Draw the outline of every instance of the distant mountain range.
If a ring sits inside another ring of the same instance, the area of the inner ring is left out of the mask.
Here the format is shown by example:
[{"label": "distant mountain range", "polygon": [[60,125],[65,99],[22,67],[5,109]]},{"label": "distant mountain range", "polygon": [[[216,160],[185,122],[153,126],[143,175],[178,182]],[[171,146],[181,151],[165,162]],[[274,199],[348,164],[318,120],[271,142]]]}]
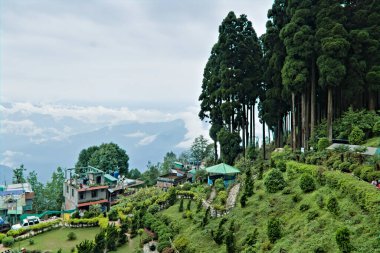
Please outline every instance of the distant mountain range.
[{"label": "distant mountain range", "polygon": [[[40,142],[37,142],[31,138],[18,134],[1,134],[1,142],[7,144],[0,147],[0,152],[2,156],[0,161],[11,161],[15,166],[19,166],[22,162],[29,171],[36,170],[42,181],[48,181],[52,172],[59,166],[66,168],[73,167],[77,160],[80,151],[90,146],[108,142],[113,142],[117,144],[126,151],[130,158],[129,163],[129,168],[137,168],[142,171],[146,169],[147,161],[154,163],[162,161],[165,154],[169,151],[179,153],[184,150],[175,146],[184,140],[186,132],[185,123],[181,120],[172,120],[174,121],[155,123],[124,123],[119,125],[104,127],[99,129],[73,135],[60,139],[49,138]],[[12,174],[12,171],[9,178],[9,166],[1,166],[0,183],[5,178],[10,179]]]},{"label": "distant mountain range", "polygon": [[0,165],[0,185],[5,183],[10,184],[12,181],[13,172],[12,168],[9,167],[4,165]]}]

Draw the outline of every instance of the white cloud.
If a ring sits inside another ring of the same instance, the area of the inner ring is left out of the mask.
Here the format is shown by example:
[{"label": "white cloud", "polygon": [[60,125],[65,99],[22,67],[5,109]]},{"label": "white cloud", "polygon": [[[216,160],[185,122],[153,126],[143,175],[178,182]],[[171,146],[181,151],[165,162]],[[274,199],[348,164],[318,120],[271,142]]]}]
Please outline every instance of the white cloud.
[{"label": "white cloud", "polygon": [[42,129],[38,127],[30,120],[25,120],[15,121],[4,119],[1,123],[0,133],[3,134],[11,134],[27,136],[31,137],[33,136],[37,136],[42,134]]},{"label": "white cloud", "polygon": [[137,145],[141,146],[145,146],[150,144],[155,141],[155,140],[157,137],[157,135],[151,135],[147,136],[143,138],[139,141]]},{"label": "white cloud", "polygon": [[138,132],[135,132],[123,135],[126,137],[135,138],[143,137],[147,135],[147,134],[140,131],[136,131]]},{"label": "white cloud", "polygon": [[16,160],[20,160],[16,158],[19,157],[25,156],[25,154],[21,152],[17,152],[9,150],[7,150],[1,153],[0,161],[0,164],[7,166],[12,168],[17,166],[15,162]]}]

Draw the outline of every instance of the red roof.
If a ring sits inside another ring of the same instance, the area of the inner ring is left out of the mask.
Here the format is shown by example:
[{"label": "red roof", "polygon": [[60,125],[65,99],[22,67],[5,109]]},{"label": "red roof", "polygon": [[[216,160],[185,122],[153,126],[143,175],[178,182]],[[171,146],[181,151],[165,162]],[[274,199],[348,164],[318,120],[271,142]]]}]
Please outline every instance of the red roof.
[{"label": "red roof", "polygon": [[89,191],[100,189],[108,189],[108,186],[96,186],[92,187],[89,187],[78,189],[78,192]]},{"label": "red roof", "polygon": [[100,201],[89,202],[78,204],[78,207],[82,207],[92,205],[104,203],[106,203],[109,201],[107,200],[98,200]]}]

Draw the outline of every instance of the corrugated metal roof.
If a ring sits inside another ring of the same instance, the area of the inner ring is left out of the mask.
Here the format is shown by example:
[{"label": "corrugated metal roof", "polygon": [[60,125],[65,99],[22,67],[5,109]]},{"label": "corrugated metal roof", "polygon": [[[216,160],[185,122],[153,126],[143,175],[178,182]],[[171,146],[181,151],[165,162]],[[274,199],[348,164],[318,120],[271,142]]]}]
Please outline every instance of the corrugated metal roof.
[{"label": "corrugated metal roof", "polygon": [[112,182],[116,182],[118,180],[116,178],[109,174],[105,174],[104,177],[105,179]]},{"label": "corrugated metal roof", "polygon": [[223,163],[216,165],[206,168],[206,170],[208,173],[219,174],[235,174],[240,173],[240,170],[224,163]]}]

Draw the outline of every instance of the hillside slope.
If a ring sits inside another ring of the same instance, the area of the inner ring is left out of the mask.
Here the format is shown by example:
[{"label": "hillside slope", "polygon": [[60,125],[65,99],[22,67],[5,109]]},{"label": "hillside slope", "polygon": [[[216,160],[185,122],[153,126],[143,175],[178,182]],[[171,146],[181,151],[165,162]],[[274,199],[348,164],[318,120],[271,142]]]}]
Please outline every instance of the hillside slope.
[{"label": "hillside slope", "polygon": [[[236,229],[235,235],[236,241],[236,252],[242,252],[245,248],[244,239],[257,228],[258,234],[254,252],[340,252],[335,238],[337,229],[344,227],[349,228],[351,243],[356,252],[380,252],[380,245],[378,223],[378,218],[375,212],[365,210],[353,201],[347,192],[340,189],[333,188],[328,184],[321,185],[317,183],[317,189],[310,193],[303,193],[299,185],[301,173],[289,168],[283,174],[287,184],[285,189],[276,193],[267,193],[264,184],[264,180],[255,180],[255,194],[249,198],[245,208],[241,208],[239,203],[225,218],[229,220],[223,225],[225,232],[229,228],[231,219],[235,221]],[[197,214],[193,220],[183,219],[181,213],[178,212],[178,203],[162,212],[178,222],[179,230],[179,236],[184,236],[189,240],[188,248],[195,252],[226,252],[226,247],[224,243],[220,245],[216,244],[211,235],[211,230],[216,231],[221,218],[211,219],[208,225],[202,228],[197,220],[204,214]],[[267,228],[268,220],[273,217],[279,218],[281,225],[281,239],[271,244],[267,235]],[[330,197],[337,197],[339,210],[336,214],[331,213],[326,206]],[[375,203],[380,200],[380,193],[370,185],[364,182],[363,187],[368,187],[368,193],[376,195]],[[342,175],[342,180],[351,180],[350,175]],[[357,181],[362,187],[361,182]]]}]

